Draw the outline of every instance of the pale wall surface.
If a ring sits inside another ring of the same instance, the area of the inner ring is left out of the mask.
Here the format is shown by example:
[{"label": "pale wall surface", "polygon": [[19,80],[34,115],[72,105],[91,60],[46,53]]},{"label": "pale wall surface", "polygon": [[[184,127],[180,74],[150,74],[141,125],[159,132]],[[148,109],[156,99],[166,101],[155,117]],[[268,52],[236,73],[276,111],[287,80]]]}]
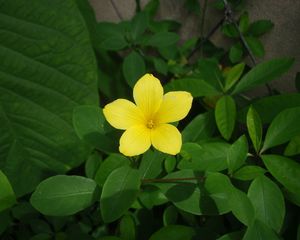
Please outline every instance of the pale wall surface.
[{"label": "pale wall surface", "polygon": [[[248,0],[246,8],[249,14],[251,20],[266,19],[270,19],[275,25],[273,30],[262,38],[265,47],[266,53],[265,59],[269,59],[286,56],[293,56],[296,60],[295,64],[290,72],[280,79],[273,82],[271,85],[283,92],[291,92],[295,91],[294,82],[294,78],[297,71],[300,71],[300,12],[300,0]],[[160,6],[157,18],[174,19],[182,23],[180,35],[182,39],[186,39],[192,36],[197,36],[199,33],[199,19],[187,12],[183,5],[185,0],[160,0]],[[98,21],[110,21],[117,22],[123,19],[129,19],[134,15],[135,9],[135,0],[89,0],[95,10]],[[206,16],[204,32],[209,31],[218,21],[221,17],[218,12],[209,7]],[[224,39],[220,34],[216,33],[211,39],[218,45],[224,45]],[[266,89],[262,87],[249,94],[254,95],[263,95]],[[142,6],[146,4],[149,0],[141,0]],[[208,0],[208,3],[212,2]]]}]

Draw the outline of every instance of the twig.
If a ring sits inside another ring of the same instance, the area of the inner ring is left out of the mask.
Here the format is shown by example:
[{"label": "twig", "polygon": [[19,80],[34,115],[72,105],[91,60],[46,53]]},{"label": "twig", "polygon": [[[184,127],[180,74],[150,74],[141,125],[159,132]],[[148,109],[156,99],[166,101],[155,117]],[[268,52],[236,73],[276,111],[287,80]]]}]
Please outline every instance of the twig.
[{"label": "twig", "polygon": [[122,22],[123,20],[123,18],[117,6],[114,1],[115,0],[110,0],[111,3],[113,7],[116,12],[117,15]]}]

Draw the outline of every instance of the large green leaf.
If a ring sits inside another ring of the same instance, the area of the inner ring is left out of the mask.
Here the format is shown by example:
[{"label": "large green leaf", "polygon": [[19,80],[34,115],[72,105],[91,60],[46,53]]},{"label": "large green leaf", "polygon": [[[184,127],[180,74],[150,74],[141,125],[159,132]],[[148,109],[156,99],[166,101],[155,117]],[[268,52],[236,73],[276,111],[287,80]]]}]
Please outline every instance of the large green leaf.
[{"label": "large green leaf", "polygon": [[87,156],[87,149],[79,140],[74,132],[72,125],[72,111],[75,106],[83,104],[97,104],[97,80],[96,63],[85,24],[73,0],[62,1],[58,0],[28,0],[9,1],[1,0],[0,19],[0,56],[1,60],[0,67],[0,130],[1,134],[0,141],[0,166],[9,179],[18,197],[33,190],[42,178],[53,173],[62,173],[82,163]]},{"label": "large green leaf", "polygon": [[300,126],[299,122],[300,116],[300,107],[299,107],[287,109],[278,114],[277,116],[272,122],[267,131],[263,147],[261,151],[265,151],[265,150],[270,148],[284,143],[291,139],[291,138],[300,134]]},{"label": "large green leaf", "polygon": [[280,239],[272,229],[262,222],[258,220],[254,220],[256,221],[249,227],[248,227],[246,232],[243,238],[243,240],[280,240]]},{"label": "large green leaf", "polygon": [[267,168],[274,177],[285,187],[291,192],[296,193],[299,197],[300,191],[299,193],[300,187],[299,177],[300,175],[300,164],[288,158],[277,155],[263,155],[262,157],[263,161]]},{"label": "large green leaf", "polygon": [[0,169],[0,184],[1,188],[0,195],[0,212],[8,208],[9,208],[16,203],[16,200],[14,192],[11,186],[9,181]]},{"label": "large green leaf", "polygon": [[228,177],[220,173],[209,173],[205,176],[191,170],[186,169],[169,174],[164,178],[164,182],[157,185],[169,200],[173,202],[176,207],[190,213],[197,215],[211,215],[222,214],[230,211],[229,200],[232,186]]},{"label": "large green leaf", "polygon": [[195,78],[182,78],[184,79],[179,79],[172,81],[166,85],[165,84],[164,88],[166,92],[171,91],[186,91],[190,92],[193,96],[194,97],[208,96],[212,96],[220,94],[220,92],[211,85],[205,81],[201,79]]},{"label": "large green leaf", "polygon": [[238,83],[235,87],[233,93],[236,94],[253,88],[261,84],[263,84],[273,80],[279,77],[285,73],[292,65],[294,61],[293,59],[289,58],[283,58],[281,59],[275,59],[264,62],[256,66],[252,69],[246,74],[243,77]]},{"label": "large green leaf", "polygon": [[163,161],[165,157],[165,155],[157,151],[148,150],[143,156],[141,160],[139,168],[140,174],[142,179],[147,178],[154,178],[158,176],[163,170]]},{"label": "large green leaf", "polygon": [[64,216],[71,215],[80,211],[91,205],[96,199],[97,193],[97,184],[93,180],[79,176],[74,176],[58,175],[49,178],[41,182],[37,187],[30,199],[31,204],[39,211],[45,215],[58,216]]},{"label": "large green leaf", "polygon": [[137,196],[141,184],[139,171],[128,166],[124,166],[114,170],[108,177],[103,186],[100,202],[101,213],[104,221],[106,222],[110,222],[114,221],[120,217],[134,202]]},{"label": "large green leaf", "polygon": [[230,96],[223,96],[223,97],[219,99],[216,105],[215,112],[215,117],[217,126],[222,136],[227,140],[229,140],[231,136],[234,129],[236,117],[236,105],[234,99]]},{"label": "large green leaf", "polygon": [[248,196],[252,203],[254,207],[255,211],[255,218],[261,221],[273,229],[277,232],[279,232],[283,223],[285,215],[285,207],[284,198],[278,186],[268,178],[264,176],[260,176],[253,181],[250,186],[248,192]]}]

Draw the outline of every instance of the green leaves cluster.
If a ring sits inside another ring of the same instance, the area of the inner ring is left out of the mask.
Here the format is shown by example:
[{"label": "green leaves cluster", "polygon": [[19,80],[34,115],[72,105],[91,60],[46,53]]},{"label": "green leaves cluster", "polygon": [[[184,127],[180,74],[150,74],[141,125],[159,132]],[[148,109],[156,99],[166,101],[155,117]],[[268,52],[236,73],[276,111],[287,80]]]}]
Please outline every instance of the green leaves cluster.
[{"label": "green leaves cluster", "polygon": [[[268,19],[251,22],[247,12],[242,12],[236,24],[225,22],[221,29],[226,37],[232,38],[234,44],[223,50],[206,39],[196,38],[180,41],[178,31],[181,23],[170,20],[156,20],[155,16],[159,6],[159,0],[152,0],[131,19],[117,23],[97,22],[88,0],[24,0],[8,1],[0,0],[0,55],[2,60],[0,66],[0,238],[41,240],[52,239],[121,239],[125,240],[144,239],[156,240],[163,239],[278,239],[299,237],[300,184],[298,180],[300,173],[299,155],[300,151],[300,93],[266,96],[257,100],[245,98],[247,91],[275,80],[287,72],[294,62],[291,58],[272,59],[251,67],[244,60],[248,53],[241,42],[241,34],[255,57],[262,57],[265,49],[259,37],[271,30],[273,25]],[[118,152],[118,143],[121,132],[112,128],[105,120],[102,109],[105,104],[119,98],[132,98],[132,87],[145,72],[152,72],[162,80],[165,91],[190,91],[194,98],[193,107],[187,119],[179,123],[183,142],[181,152],[176,156],[169,156],[151,149],[141,156],[127,158]],[[186,0],[184,5],[190,13],[201,19],[204,10],[198,1]],[[243,1],[229,1],[235,11]],[[223,11],[222,1],[215,1],[214,6]],[[200,55],[194,56],[195,49],[199,49]]]}]

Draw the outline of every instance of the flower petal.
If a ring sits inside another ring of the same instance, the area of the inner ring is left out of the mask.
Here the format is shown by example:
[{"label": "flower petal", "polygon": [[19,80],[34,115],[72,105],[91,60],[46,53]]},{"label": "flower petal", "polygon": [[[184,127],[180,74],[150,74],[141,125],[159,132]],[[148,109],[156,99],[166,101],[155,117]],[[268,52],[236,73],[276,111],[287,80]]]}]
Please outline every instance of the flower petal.
[{"label": "flower petal", "polygon": [[175,155],[180,152],[181,147],[182,143],[181,135],[177,128],[172,125],[168,124],[162,124],[151,130],[151,141],[154,147],[160,151],[166,153],[173,155]]},{"label": "flower petal", "polygon": [[161,104],[163,96],[163,88],[159,80],[156,78],[151,74],[146,74],[142,77],[141,77],[135,85],[133,91],[133,95],[135,102],[137,105],[142,111],[147,119],[152,118],[154,114],[159,108]]},{"label": "flower petal", "polygon": [[178,121],[182,119],[187,115],[191,108],[192,104],[193,97],[192,96],[189,92],[181,91],[175,91],[173,92],[169,92],[164,95],[162,104],[161,104],[160,108],[156,114],[156,121],[159,123],[165,123]]},{"label": "flower petal", "polygon": [[150,134],[150,129],[147,128],[143,125],[138,125],[130,128],[126,130],[123,134],[120,139],[120,143],[119,150],[122,153],[127,156],[133,156],[141,154],[148,150],[151,145]]},{"label": "flower petal", "polygon": [[106,119],[114,128],[125,130],[132,126],[137,125],[143,124],[145,121],[144,117],[140,109],[133,103],[125,99],[118,99],[108,104],[104,107],[103,112]]}]

